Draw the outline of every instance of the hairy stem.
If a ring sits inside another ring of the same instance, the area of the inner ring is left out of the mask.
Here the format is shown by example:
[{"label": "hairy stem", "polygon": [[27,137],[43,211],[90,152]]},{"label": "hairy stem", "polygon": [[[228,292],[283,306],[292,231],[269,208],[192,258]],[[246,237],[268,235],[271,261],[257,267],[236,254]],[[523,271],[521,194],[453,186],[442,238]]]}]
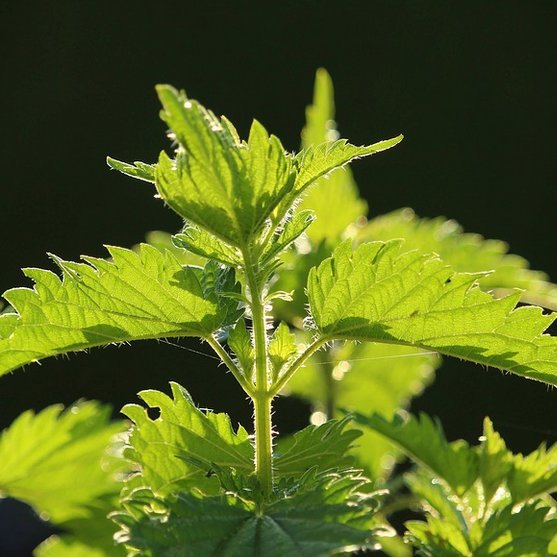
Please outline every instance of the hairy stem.
[{"label": "hairy stem", "polygon": [[265,305],[263,297],[263,289],[257,277],[255,266],[251,259],[250,254],[246,251],[244,255],[246,279],[250,294],[250,304],[252,316],[253,338],[255,353],[255,391],[252,397],[255,414],[254,422],[255,430],[255,448],[256,456],[255,461],[256,473],[263,491],[267,495],[271,495],[273,484],[272,461],[273,456],[272,437],[271,404],[273,396],[269,391],[269,380],[267,354],[267,340]]},{"label": "hairy stem", "polygon": [[253,399],[254,405],[255,443],[256,461],[255,459],[256,473],[264,494],[271,495],[273,484],[272,457],[273,459],[271,405],[272,397],[267,394],[256,394]]}]

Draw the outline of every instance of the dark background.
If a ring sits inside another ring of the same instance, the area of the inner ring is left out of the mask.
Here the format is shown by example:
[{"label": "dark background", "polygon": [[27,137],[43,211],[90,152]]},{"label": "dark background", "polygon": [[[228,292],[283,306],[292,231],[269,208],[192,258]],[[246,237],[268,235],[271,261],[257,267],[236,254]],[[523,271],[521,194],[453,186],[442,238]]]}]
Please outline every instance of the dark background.
[{"label": "dark background", "polygon": [[[177,230],[180,220],[153,198],[151,188],[109,171],[104,162],[107,153],[123,160],[153,161],[166,142],[152,85],[169,81],[231,119],[245,135],[251,118],[256,116],[291,149],[296,149],[317,66],[329,69],[336,85],[337,117],[342,134],[358,145],[404,133],[405,141],[395,149],[353,166],[356,177],[373,215],[410,205],[422,216],[453,216],[469,230],[509,241],[511,248],[557,280],[555,241],[557,90],[557,3],[550,1],[412,1],[375,0],[251,2],[96,2],[68,1],[46,2],[4,1],[0,8],[1,40],[1,192],[0,290],[27,284],[19,270],[23,266],[51,266],[45,254],[48,250],[70,260],[82,254],[103,256],[102,244],[133,245],[150,229]],[[6,426],[26,408],[40,409],[54,402],[70,403],[81,396],[111,402],[116,410],[143,388],[165,388],[171,378],[184,384],[199,404],[231,413],[234,419],[249,425],[252,412],[234,381],[207,358],[155,342],[103,349],[33,365],[0,380],[0,426]],[[513,450],[532,450],[540,441],[557,441],[557,394],[544,385],[458,362],[446,362],[435,384],[413,406],[441,417],[449,437],[477,441],[483,416],[489,414]],[[24,524],[15,520],[6,501],[0,507],[0,556],[26,556],[36,540]],[[275,416],[279,431],[288,432],[304,423],[308,409],[290,400],[279,400]]]}]

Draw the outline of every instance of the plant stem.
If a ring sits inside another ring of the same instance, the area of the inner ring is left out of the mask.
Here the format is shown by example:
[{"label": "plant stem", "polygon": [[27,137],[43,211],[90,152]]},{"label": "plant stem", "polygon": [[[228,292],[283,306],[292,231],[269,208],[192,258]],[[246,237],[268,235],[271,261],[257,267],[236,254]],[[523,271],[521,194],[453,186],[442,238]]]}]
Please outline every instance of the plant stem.
[{"label": "plant stem", "polygon": [[255,416],[254,420],[255,426],[255,431],[256,473],[263,492],[267,497],[271,494],[273,486],[272,455],[273,450],[272,443],[272,429],[271,406],[272,397],[267,394],[257,394],[253,399],[254,404]]},{"label": "plant stem", "polygon": [[265,495],[269,496],[272,491],[273,484],[272,461],[273,457],[272,436],[271,405],[273,395],[269,390],[269,383],[267,353],[267,340],[265,306],[262,287],[259,283],[255,269],[248,251],[243,252],[245,264],[246,281],[250,292],[250,301],[253,331],[253,339],[255,351],[255,391],[252,397],[255,414],[254,422],[255,432],[255,458],[256,474]]},{"label": "plant stem", "polygon": [[234,376],[246,393],[251,397],[253,397],[254,393],[253,385],[251,383],[244,375],[226,351],[221,345],[216,338],[210,336],[206,338],[208,343],[225,364]]},{"label": "plant stem", "polygon": [[277,395],[293,376],[299,368],[301,368],[307,360],[325,344],[331,339],[324,337],[320,337],[313,341],[310,345],[306,347],[305,351],[299,355],[297,359],[290,365],[273,387],[271,391],[273,396]]}]

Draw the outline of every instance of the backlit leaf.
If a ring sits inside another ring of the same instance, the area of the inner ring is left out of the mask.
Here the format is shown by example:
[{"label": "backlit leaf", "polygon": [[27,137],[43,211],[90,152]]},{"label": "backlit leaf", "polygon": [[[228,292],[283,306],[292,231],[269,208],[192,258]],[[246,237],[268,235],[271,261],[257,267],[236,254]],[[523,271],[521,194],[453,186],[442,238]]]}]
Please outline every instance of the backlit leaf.
[{"label": "backlit leaf", "polygon": [[110,423],[110,409],[93,402],[80,402],[64,411],[61,405],[50,406],[37,414],[30,410],[23,413],[0,435],[0,494],[23,500],[58,525],[71,519],[87,517],[90,513],[89,507],[103,497],[116,495],[120,489],[115,477],[124,465],[110,450],[115,435],[123,430],[123,422]]},{"label": "backlit leaf", "polygon": [[188,393],[176,383],[171,383],[172,391],[172,398],[163,393],[153,390],[142,391],[139,395],[150,409],[158,409],[160,415],[156,418],[151,418],[148,409],[136,404],[126,405],[121,411],[135,423],[130,436],[126,457],[138,466],[143,484],[148,486],[156,493],[166,494],[181,489],[189,490],[193,487],[211,492],[217,488],[217,480],[208,473],[213,465],[245,470],[247,474],[253,470],[253,448],[246,431],[241,427],[234,431],[226,414],[216,414],[198,409],[193,403]]},{"label": "backlit leaf", "polygon": [[107,163],[111,168],[131,177],[144,181],[155,183],[155,174],[156,164],[148,164],[138,161],[130,164],[108,157],[107,158]]},{"label": "backlit leaf", "polygon": [[517,255],[508,253],[508,244],[499,240],[485,239],[479,234],[465,233],[457,222],[440,217],[431,219],[417,217],[411,209],[406,208],[373,218],[358,236],[362,241],[377,240],[386,241],[397,238],[405,238],[402,249],[407,251],[415,249],[434,252],[438,254],[458,272],[481,272],[494,271],[477,279],[484,290],[499,290],[504,292],[516,288],[523,289],[522,300],[526,302],[557,309],[557,285],[550,283],[545,273],[529,269],[528,261]]},{"label": "backlit leaf", "polygon": [[193,253],[206,259],[212,259],[229,266],[235,267],[239,265],[241,260],[238,250],[226,244],[222,241],[200,228],[192,225],[187,227],[183,232],[172,237],[172,241],[175,246]]},{"label": "backlit leaf", "polygon": [[336,249],[333,255],[311,271],[308,281],[308,294],[312,316],[318,329],[325,338],[383,342],[409,345],[480,363],[552,384],[557,384],[557,340],[544,332],[557,315],[544,315],[540,308],[530,307],[515,308],[521,293],[515,293],[499,300],[480,290],[476,282],[477,275],[455,273],[436,256],[416,251],[401,253],[401,241],[394,240],[386,243],[376,242],[364,244],[353,250],[349,242],[345,242]]},{"label": "backlit leaf", "polygon": [[245,246],[249,240],[260,231],[265,221],[287,192],[293,189],[295,177],[291,160],[277,138],[268,134],[261,124],[254,120],[247,143],[241,142],[229,122],[216,117],[198,103],[169,86],[162,85],[157,88],[163,108],[162,116],[180,145],[175,162],[162,152],[156,170],[156,186],[164,201],[184,218],[200,226],[234,246]]},{"label": "backlit leaf", "polygon": [[438,477],[444,480],[457,494],[462,495],[469,489],[478,476],[478,460],[477,456],[464,441],[447,442],[443,432],[438,423],[432,421],[427,415],[423,414],[417,419],[411,416],[404,420],[397,416],[390,422],[378,415],[367,417],[357,414],[356,419],[357,423],[367,426],[380,433],[399,446],[416,461],[426,467]]},{"label": "backlit leaf", "polygon": [[[349,167],[333,172],[324,180],[316,182],[305,194],[299,206],[299,210],[310,209],[315,212],[317,220],[308,231],[308,236],[314,245],[324,239],[335,241],[346,229],[350,225],[367,214],[367,203],[361,198]],[[323,69],[319,69],[316,74],[313,102],[306,110],[306,124],[302,132],[302,147],[305,148],[338,139],[338,133],[335,127],[335,114],[333,84],[329,74]]]},{"label": "backlit leaf", "polygon": [[268,353],[273,375],[277,377],[285,364],[292,359],[293,356],[297,354],[298,349],[297,348],[296,338],[294,334],[290,332],[289,327],[282,321],[272,334],[272,335],[269,341]]},{"label": "backlit leaf", "polygon": [[244,320],[240,319],[229,333],[228,340],[228,344],[236,356],[246,376],[249,376],[254,360],[254,353],[251,336],[247,328]]},{"label": "backlit leaf", "polygon": [[325,557],[368,546],[371,535],[369,527],[375,505],[373,498],[358,491],[366,481],[351,471],[341,471],[321,476],[286,497],[281,497],[259,509],[252,503],[231,494],[203,498],[183,492],[157,500],[144,491],[132,492],[124,504],[127,511],[114,517],[122,526],[120,537],[139,557],[169,557],[177,555],[181,557],[280,557],[299,555],[306,557]]},{"label": "backlit leaf", "polygon": [[354,429],[346,429],[350,419],[345,418],[341,420],[330,420],[319,426],[309,426],[299,431],[292,436],[279,441],[274,462],[274,466],[278,476],[300,476],[312,468],[317,466],[321,470],[326,470],[338,467],[344,467],[351,464],[353,459],[348,452],[355,440],[361,436],[361,432]]},{"label": "backlit leaf", "polygon": [[4,295],[17,313],[0,314],[0,375],[20,366],[46,357],[107,344],[165,337],[193,336],[206,337],[221,327],[234,322],[239,315],[236,301],[219,294],[236,289],[233,270],[225,271],[208,264],[205,270],[194,267],[182,267],[170,252],[161,253],[151,246],[143,245],[138,252],[116,247],[108,247],[112,260],[84,257],[85,263],[67,262],[55,257],[54,260],[62,271],[63,280],[50,271],[38,269],[26,269],[24,273],[36,283],[34,289],[18,288],[7,291]]}]

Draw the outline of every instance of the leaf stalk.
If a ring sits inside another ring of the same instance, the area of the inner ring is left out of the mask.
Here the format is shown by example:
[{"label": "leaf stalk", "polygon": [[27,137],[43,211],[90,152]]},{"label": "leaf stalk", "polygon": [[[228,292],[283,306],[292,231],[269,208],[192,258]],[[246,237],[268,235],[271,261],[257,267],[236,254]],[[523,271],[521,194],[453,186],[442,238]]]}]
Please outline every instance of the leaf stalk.
[{"label": "leaf stalk", "polygon": [[329,337],[318,337],[292,362],[271,389],[271,393],[274,398],[284,387],[293,376],[299,368],[301,368],[310,357],[314,354],[325,344],[331,340]]},{"label": "leaf stalk", "polygon": [[246,393],[252,398],[253,398],[255,392],[252,384],[246,377],[242,371],[232,359],[216,338],[212,336],[206,338],[208,343],[225,364]]}]

